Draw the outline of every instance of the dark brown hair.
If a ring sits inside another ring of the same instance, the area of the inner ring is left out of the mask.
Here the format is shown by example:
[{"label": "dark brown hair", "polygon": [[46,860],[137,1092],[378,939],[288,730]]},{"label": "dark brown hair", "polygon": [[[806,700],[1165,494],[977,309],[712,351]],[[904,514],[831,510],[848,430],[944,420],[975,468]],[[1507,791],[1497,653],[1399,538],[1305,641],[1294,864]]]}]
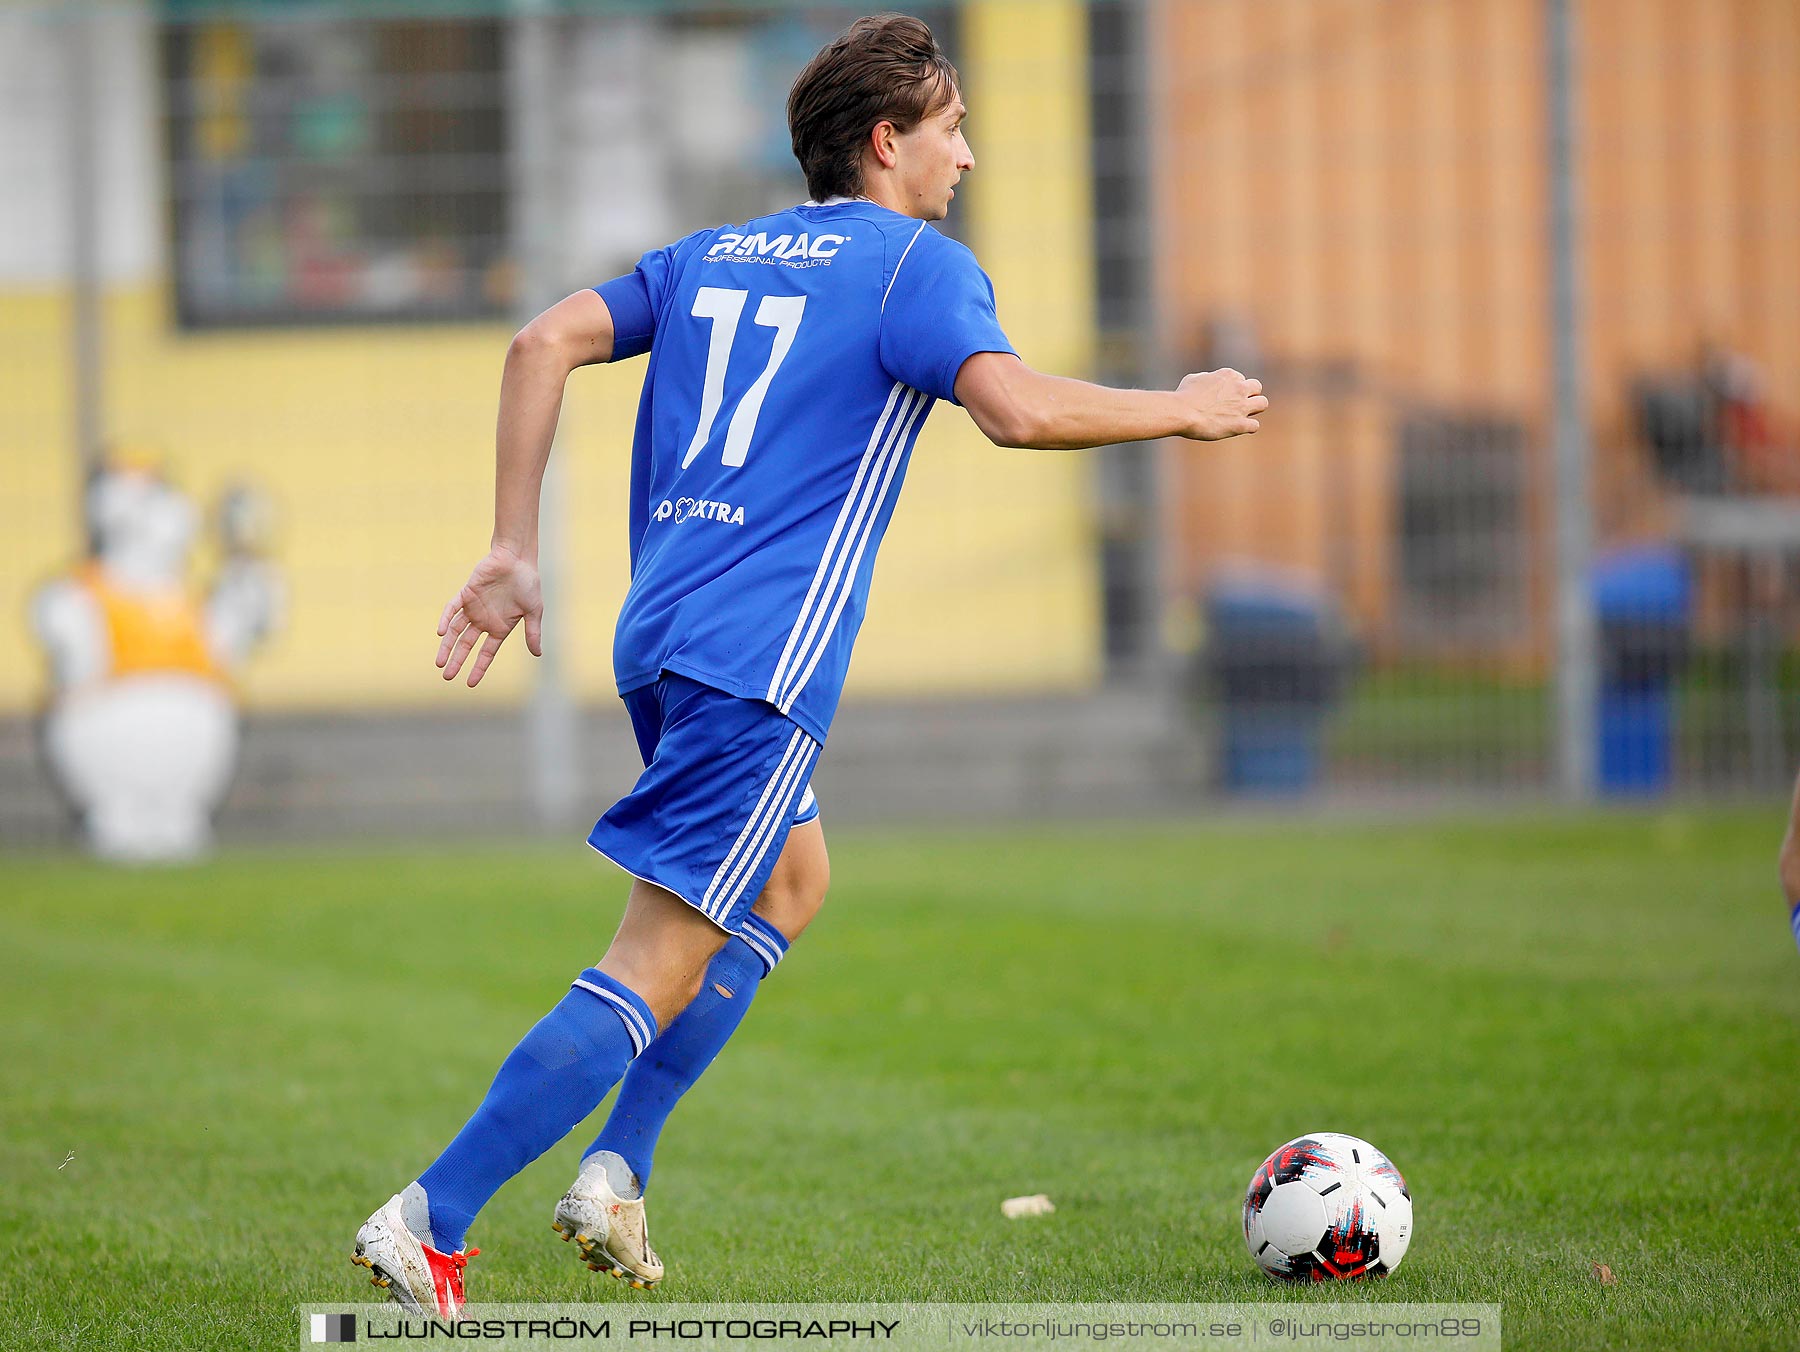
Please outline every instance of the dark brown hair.
[{"label": "dark brown hair", "polygon": [[924,22],[912,16],[888,13],[859,19],[815,55],[793,83],[787,104],[792,146],[814,201],[837,195],[854,195],[863,191],[861,153],[870,131],[884,119],[904,134],[950,102],[959,87],[957,72]]}]

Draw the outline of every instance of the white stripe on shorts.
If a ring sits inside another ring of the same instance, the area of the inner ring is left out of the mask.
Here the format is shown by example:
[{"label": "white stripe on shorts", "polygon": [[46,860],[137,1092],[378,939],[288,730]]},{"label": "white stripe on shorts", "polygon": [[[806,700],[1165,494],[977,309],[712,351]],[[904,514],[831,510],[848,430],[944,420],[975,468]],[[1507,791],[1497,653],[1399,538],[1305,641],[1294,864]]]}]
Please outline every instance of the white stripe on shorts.
[{"label": "white stripe on shorts", "polygon": [[713,903],[715,918],[721,924],[758,868],[772,843],[777,840],[777,830],[785,831],[791,822],[791,815],[782,810],[798,786],[807,781],[820,745],[802,731],[798,735],[804,739],[799,755],[778,772],[778,777],[764,793],[768,802],[750,846],[740,856],[730,876],[725,880],[723,893]]},{"label": "white stripe on shorts", "polygon": [[795,758],[803,754],[803,743],[811,740],[803,730],[796,727],[776,767],[744,826],[716,872],[700,902],[700,909],[710,917],[716,918],[714,902],[719,889],[746,847],[756,833],[762,818],[776,794],[776,787]]},{"label": "white stripe on shorts", "polygon": [[722,924],[760,866],[771,845],[783,838],[794,817],[780,809],[793,795],[797,785],[803,785],[812,772],[812,763],[819,752],[819,745],[807,735],[801,753],[781,774],[781,780],[772,783],[774,794],[749,849],[743,852],[725,885],[724,895],[713,902]]}]

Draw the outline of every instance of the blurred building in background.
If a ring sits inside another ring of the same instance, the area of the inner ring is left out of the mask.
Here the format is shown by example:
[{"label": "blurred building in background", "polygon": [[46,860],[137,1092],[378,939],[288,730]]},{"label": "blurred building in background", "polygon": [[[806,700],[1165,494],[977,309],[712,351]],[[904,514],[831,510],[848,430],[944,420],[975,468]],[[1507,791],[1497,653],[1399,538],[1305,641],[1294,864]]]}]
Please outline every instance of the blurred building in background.
[{"label": "blurred building in background", "polygon": [[[1145,385],[1228,363],[1264,379],[1275,406],[1256,438],[1045,456],[993,449],[953,407],[933,415],[895,523],[820,787],[850,817],[1182,810],[1217,793],[1418,801],[1445,788],[1549,794],[1577,784],[1597,793],[1764,791],[1782,781],[1800,734],[1800,11],[1782,0],[1112,0],[975,0],[922,7],[964,73],[977,166],[946,224],[988,267],[1013,341],[1039,368]],[[112,444],[155,443],[178,485],[205,499],[243,479],[269,492],[288,595],[285,628],[242,672],[246,763],[223,813],[227,835],[503,827],[589,817],[637,768],[609,675],[611,624],[625,587],[626,460],[642,365],[578,372],[566,403],[553,490],[547,665],[508,650],[481,692],[443,686],[430,664],[437,614],[487,540],[495,393],[508,334],[539,305],[628,269],[645,248],[805,197],[784,129],[785,90],[802,63],[857,11],[831,5],[150,0],[12,7],[0,15],[0,356],[8,375],[0,441],[0,618],[20,659],[0,668],[0,842],[57,840],[66,827],[35,750],[51,682],[28,637],[27,597],[83,551],[82,485]],[[1578,342],[1580,477],[1558,472],[1556,351]],[[1567,95],[1572,174],[1557,176],[1557,97]],[[1573,234],[1551,229],[1559,182],[1576,194]],[[1574,41],[1567,80],[1551,57],[1560,16]],[[1573,305],[1552,305],[1558,264],[1574,279]]]}]

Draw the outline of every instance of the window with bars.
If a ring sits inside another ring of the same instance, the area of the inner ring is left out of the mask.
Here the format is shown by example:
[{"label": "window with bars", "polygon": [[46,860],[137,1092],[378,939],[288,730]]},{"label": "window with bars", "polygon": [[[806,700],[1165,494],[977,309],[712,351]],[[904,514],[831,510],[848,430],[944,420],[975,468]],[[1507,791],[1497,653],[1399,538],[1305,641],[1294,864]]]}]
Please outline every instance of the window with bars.
[{"label": "window with bars", "polygon": [[508,177],[503,24],[491,22],[309,20],[170,23],[162,40],[175,309],[183,327],[464,319],[504,314],[514,286],[508,259]]}]

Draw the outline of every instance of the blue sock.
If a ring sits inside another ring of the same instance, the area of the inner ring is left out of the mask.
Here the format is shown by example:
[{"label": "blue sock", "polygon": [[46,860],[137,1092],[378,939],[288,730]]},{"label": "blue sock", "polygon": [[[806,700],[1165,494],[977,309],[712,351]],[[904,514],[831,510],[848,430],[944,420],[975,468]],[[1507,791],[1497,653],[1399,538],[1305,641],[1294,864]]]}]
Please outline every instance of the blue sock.
[{"label": "blue sock", "polygon": [[657,1139],[676,1103],[711,1064],[743,1020],[762,978],[772,972],[790,945],[777,929],[752,913],[740,935],[731,939],[711,962],[698,995],[629,1069],[605,1126],[583,1156],[609,1150],[624,1158],[641,1190],[649,1181]]},{"label": "blue sock", "polygon": [[1797,944],[1800,944],[1800,902],[1796,902],[1791,912],[1790,924]]},{"label": "blue sock", "polygon": [[598,1105],[637,1055],[657,1037],[656,1022],[647,1004],[628,987],[593,968],[587,968],[556,1007],[542,1018],[504,1061],[482,1103],[443,1153],[418,1179],[427,1195],[432,1245],[447,1254],[461,1248],[470,1223],[499,1187],[557,1142]]}]

